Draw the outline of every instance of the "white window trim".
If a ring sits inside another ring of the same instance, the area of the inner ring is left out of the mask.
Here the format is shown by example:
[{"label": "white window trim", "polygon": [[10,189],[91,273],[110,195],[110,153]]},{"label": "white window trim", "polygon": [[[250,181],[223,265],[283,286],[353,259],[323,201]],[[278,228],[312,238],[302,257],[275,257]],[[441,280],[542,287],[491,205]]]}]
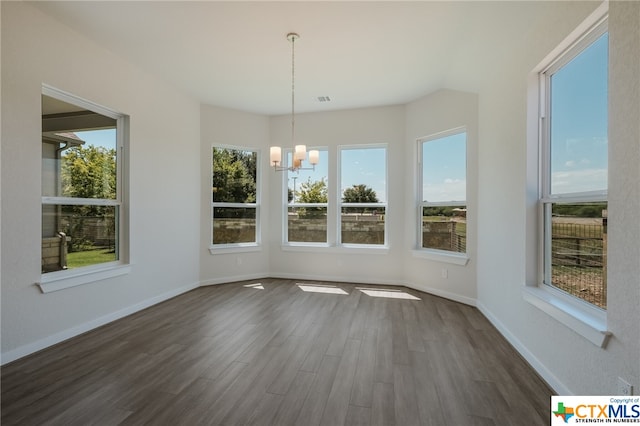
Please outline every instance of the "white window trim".
[{"label": "white window trim", "polygon": [[[388,173],[389,151],[387,143],[375,143],[373,144],[347,145],[342,145],[337,147],[337,154],[338,160],[337,169],[338,177],[336,180],[338,191],[336,191],[337,208],[336,211],[336,246],[346,249],[346,252],[355,253],[362,251],[368,253],[372,250],[388,250],[389,244],[388,226],[390,209],[388,203],[389,177]],[[380,149],[385,148],[385,183],[386,199],[384,202],[372,203],[342,203],[342,190],[341,186],[342,178],[342,159],[341,154],[344,150],[367,149]],[[364,244],[342,243],[342,220],[341,216],[343,207],[377,207],[384,208],[385,212],[384,231],[384,244]]]},{"label": "white window trim", "polygon": [[467,265],[470,259],[467,253],[458,253],[444,250],[421,248],[423,249],[416,249],[412,250],[412,256],[415,258],[425,259],[445,263],[463,266]]},{"label": "white window trim", "polygon": [[59,271],[43,274],[41,280],[37,285],[43,293],[48,293],[95,282],[131,273],[131,264],[124,264],[121,262],[110,262],[97,265],[89,266],[72,270]]},{"label": "white window trim", "polygon": [[129,117],[90,101],[60,90],[47,84],[42,84],[42,94],[86,109],[116,120],[116,148],[117,152],[116,173],[116,200],[75,199],[66,197],[42,197],[41,204],[70,204],[112,205],[118,207],[119,222],[117,226],[119,231],[118,236],[118,261],[110,262],[67,270],[58,271],[41,274],[40,282],[35,283],[43,293],[48,293],[95,282],[127,274],[131,271],[129,248],[129,161],[128,157],[129,135]]},{"label": "white window trim", "polygon": [[[213,167],[213,149],[217,148],[256,152],[256,203],[239,203],[213,202],[210,191],[208,191],[208,196],[210,201],[209,250],[211,255],[221,254],[251,252],[259,251],[262,249],[261,238],[261,202],[262,186],[261,149],[253,147],[247,147],[225,144],[214,144],[210,145],[209,156],[209,164]],[[220,244],[213,244],[213,209],[217,207],[244,208],[256,208],[256,221],[255,242]],[[208,183],[207,188],[211,188],[211,181],[213,174],[212,168],[208,177]]]},{"label": "white window trim", "polygon": [[375,254],[383,255],[388,254],[390,250],[389,247],[378,245],[354,244],[345,244],[339,246],[321,243],[297,243],[293,244],[284,244],[280,247],[282,251],[303,252],[344,255],[357,254],[377,255]]},{"label": "white window trim", "polygon": [[544,137],[547,93],[543,73],[567,63],[596,38],[601,25],[606,25],[608,10],[608,2],[603,2],[587,19],[570,34],[533,69],[528,78],[527,133],[527,187],[537,187],[538,191],[528,191],[527,204],[527,258],[532,260],[528,261],[526,281],[522,291],[523,299],[594,344],[601,348],[605,348],[612,334],[607,328],[607,315],[605,311],[550,286],[543,284],[544,270],[543,204],[547,202],[568,201],[599,201],[606,200],[606,192],[598,191],[580,194],[572,194],[560,197],[548,195],[543,189],[550,188],[548,180],[548,139]]},{"label": "white window trim", "polygon": [[[423,143],[463,133],[467,135],[465,139],[465,176],[469,175],[468,146],[468,135],[467,126],[460,126],[455,128],[450,129],[417,139],[417,154],[418,166],[416,191],[417,209],[416,247],[412,252],[413,257],[431,260],[465,266],[470,259],[467,250],[463,253],[424,247],[422,247],[422,215],[423,207],[434,206],[466,206],[468,214],[468,194],[465,201],[435,202],[424,202],[422,189],[423,185],[423,166],[422,162],[423,150]],[[468,185],[465,192],[468,192]]]}]

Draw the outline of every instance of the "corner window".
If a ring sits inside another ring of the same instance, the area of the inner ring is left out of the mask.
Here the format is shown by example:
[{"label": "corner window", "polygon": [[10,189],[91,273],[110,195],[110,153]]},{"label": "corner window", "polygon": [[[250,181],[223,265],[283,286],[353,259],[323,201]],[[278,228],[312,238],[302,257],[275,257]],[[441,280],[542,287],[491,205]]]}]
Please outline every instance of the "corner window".
[{"label": "corner window", "polygon": [[212,237],[211,241],[212,247],[242,246],[247,244],[254,245],[258,243],[259,206],[258,173],[258,151],[241,148],[224,146],[213,146],[212,151]]},{"label": "corner window", "polygon": [[387,150],[386,145],[375,145],[373,146],[344,147],[339,150],[340,160],[340,194],[339,211],[340,215],[339,226],[340,244],[345,245],[363,245],[386,246],[387,180]]},{"label": "corner window", "polygon": [[542,219],[541,235],[542,241],[543,284],[606,310],[607,283],[606,279],[607,245],[608,101],[608,36],[605,20],[594,28],[540,73],[541,96],[543,100],[540,117],[542,123],[540,172],[542,184],[539,201]]},{"label": "corner window", "polygon": [[[320,160],[313,170],[299,170],[294,172],[286,171],[287,191],[286,241],[290,243],[317,243],[326,244],[327,240],[328,176],[328,153],[327,149],[313,148],[320,151]],[[291,164],[291,153],[290,150],[287,154],[287,164]]]},{"label": "corner window", "polygon": [[42,94],[42,233],[41,269],[43,281],[73,276],[73,270],[95,270],[127,262],[126,221],[123,213],[125,172],[123,165],[125,128],[125,117],[89,102],[47,87]]},{"label": "corner window", "polygon": [[419,226],[418,247],[424,249],[440,250],[457,253],[466,253],[467,232],[466,171],[466,133],[464,129],[457,129],[429,137],[418,141],[419,161]]}]

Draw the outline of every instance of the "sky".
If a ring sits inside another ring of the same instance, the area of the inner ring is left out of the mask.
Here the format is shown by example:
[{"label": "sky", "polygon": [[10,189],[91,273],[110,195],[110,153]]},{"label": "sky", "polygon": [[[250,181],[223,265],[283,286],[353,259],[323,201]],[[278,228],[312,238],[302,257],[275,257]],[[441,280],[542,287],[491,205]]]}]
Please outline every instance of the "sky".
[{"label": "sky", "polygon": [[466,131],[444,137],[427,141],[422,143],[422,162],[423,168],[422,189],[423,201],[435,202],[466,201]]},{"label": "sky", "polygon": [[608,37],[606,33],[570,62],[555,73],[551,79],[551,170],[552,174],[551,185],[551,192],[555,194],[600,190],[607,190],[608,139],[607,88],[608,70]]},{"label": "sky", "polygon": [[[386,149],[381,147],[371,147],[369,148],[345,149],[340,150],[342,156],[341,160],[340,193],[354,185],[363,184],[374,190],[380,202],[386,202],[387,193],[386,188]],[[306,182],[310,178],[312,182],[325,178],[329,185],[335,185],[328,173],[328,150],[320,150],[320,162],[316,167],[315,171],[305,170],[288,174],[288,187],[293,190],[295,181],[295,189],[299,191],[301,183]]]},{"label": "sky", "polygon": [[116,149],[116,128],[99,130],[82,131],[78,131],[74,132],[79,138],[86,142],[85,146],[89,145],[102,146],[108,149]]}]

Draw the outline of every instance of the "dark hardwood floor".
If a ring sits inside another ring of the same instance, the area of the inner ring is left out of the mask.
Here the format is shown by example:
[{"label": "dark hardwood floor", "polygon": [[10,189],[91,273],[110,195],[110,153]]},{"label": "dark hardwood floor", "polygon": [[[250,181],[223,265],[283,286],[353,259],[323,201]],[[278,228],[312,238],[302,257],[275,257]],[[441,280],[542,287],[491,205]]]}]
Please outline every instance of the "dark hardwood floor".
[{"label": "dark hardwood floor", "polygon": [[375,294],[356,284],[313,283],[303,291],[294,280],[268,279],[200,288],[2,367],[2,425],[201,425],[436,425],[548,425],[551,390],[477,309],[402,287],[369,286],[372,290],[392,289],[386,294]]}]

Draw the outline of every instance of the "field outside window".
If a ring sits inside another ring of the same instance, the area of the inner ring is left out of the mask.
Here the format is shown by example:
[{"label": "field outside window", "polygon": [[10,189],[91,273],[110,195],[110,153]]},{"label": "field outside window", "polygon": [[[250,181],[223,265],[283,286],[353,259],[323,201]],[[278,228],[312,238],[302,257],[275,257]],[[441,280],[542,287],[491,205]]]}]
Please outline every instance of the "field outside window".
[{"label": "field outside window", "polygon": [[369,245],[382,246],[386,245],[387,182],[386,151],[386,146],[370,146],[368,147],[346,147],[340,150],[341,190],[340,211],[340,243],[350,245]]},{"label": "field outside window", "polygon": [[419,207],[421,212],[420,218],[418,246],[424,249],[440,250],[458,253],[467,253],[467,217],[466,194],[466,131],[457,129],[419,141],[420,163],[421,171],[420,178]]}]

